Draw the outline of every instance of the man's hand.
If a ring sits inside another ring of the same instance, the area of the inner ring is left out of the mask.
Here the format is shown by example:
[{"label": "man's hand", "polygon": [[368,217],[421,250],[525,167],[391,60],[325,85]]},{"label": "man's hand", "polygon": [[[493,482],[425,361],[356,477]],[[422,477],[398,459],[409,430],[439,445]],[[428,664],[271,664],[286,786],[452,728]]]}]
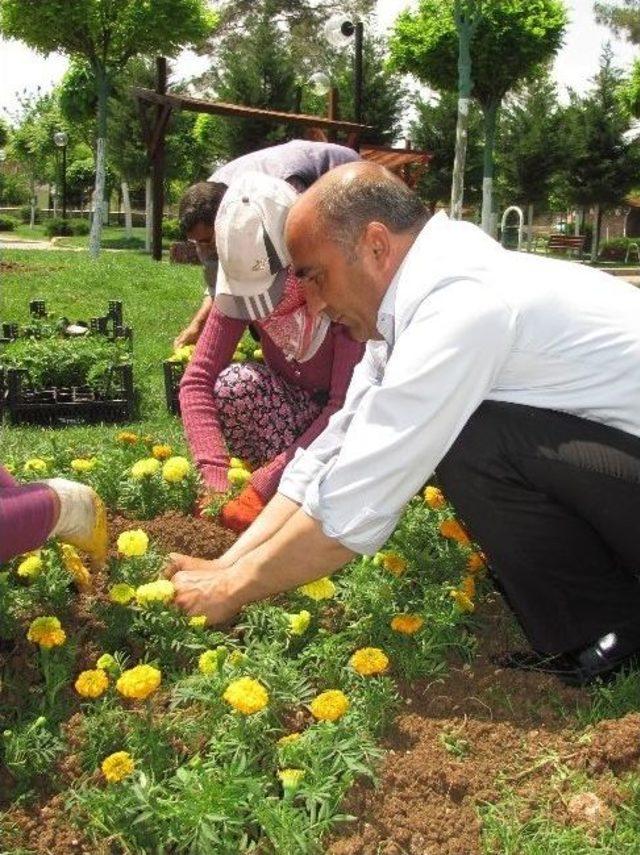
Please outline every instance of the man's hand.
[{"label": "man's hand", "polygon": [[168,579],[172,579],[178,572],[193,573],[197,573],[203,577],[214,574],[230,565],[220,560],[210,560],[197,558],[176,553],[170,553],[166,565],[163,569],[163,575]]},{"label": "man's hand", "polygon": [[199,338],[202,330],[202,326],[192,321],[189,325],[182,330],[174,340],[173,345],[174,350],[187,345],[195,344]]},{"label": "man's hand", "polygon": [[[230,572],[227,568],[216,571],[205,566],[211,563],[172,553],[170,557],[177,570],[172,578],[176,591],[174,603],[189,616],[206,615],[208,625],[219,625],[228,622],[239,610],[243,603],[232,596],[232,589]],[[194,562],[200,564],[200,570],[193,567]]]}]

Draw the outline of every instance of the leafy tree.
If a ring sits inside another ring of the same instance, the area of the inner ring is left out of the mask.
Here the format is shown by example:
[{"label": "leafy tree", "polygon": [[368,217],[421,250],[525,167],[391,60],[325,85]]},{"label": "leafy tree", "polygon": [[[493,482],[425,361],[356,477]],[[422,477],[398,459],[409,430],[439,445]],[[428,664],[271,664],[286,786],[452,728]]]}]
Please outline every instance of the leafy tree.
[{"label": "leafy tree", "polygon": [[[482,108],[484,119],[484,164],[482,225],[489,232],[494,168],[494,147],[498,112],[504,96],[551,58],[560,46],[566,23],[566,12],[561,0],[496,0],[483,3],[480,18],[470,40],[472,95]],[[405,12],[398,18],[390,44],[393,66],[399,70],[413,74],[423,82],[440,91],[456,92],[458,88],[459,44],[454,0],[421,0],[417,12]]]},{"label": "leafy tree", "polygon": [[594,7],[597,21],[610,27],[615,35],[624,36],[635,44],[640,44],[640,0],[621,0],[621,2],[614,3],[610,2],[595,2]]},{"label": "leafy tree", "polygon": [[[416,147],[430,151],[434,156],[418,186],[418,191],[422,197],[426,199],[433,210],[438,202],[443,202],[449,198],[452,186],[454,157],[458,124],[458,99],[455,93],[444,92],[440,97],[428,101],[418,100],[416,106],[417,116],[410,126],[409,134]],[[480,144],[480,134],[481,118],[477,107],[472,104],[469,115],[470,143],[466,152],[464,181],[468,201],[472,204],[477,203],[481,196],[482,176],[482,150]]]},{"label": "leafy tree", "polygon": [[[95,199],[103,199],[106,161],[107,101],[112,80],[132,56],[159,53],[171,56],[184,45],[198,43],[210,32],[215,22],[214,16],[206,10],[204,0],[56,0],[0,0],[0,31],[6,36],[20,39],[45,54],[58,51],[72,58],[87,61],[93,77],[97,102],[96,113],[97,130]],[[99,253],[102,221],[101,216],[94,216],[89,247],[93,256]]]},{"label": "leafy tree", "polygon": [[8,141],[8,137],[9,133],[7,124],[0,118],[0,147],[4,147]]},{"label": "leafy tree", "polygon": [[591,92],[582,100],[572,92],[572,100],[567,112],[566,144],[568,153],[565,176],[565,187],[570,200],[578,206],[594,206],[594,216],[591,258],[596,261],[599,244],[602,209],[620,204],[633,186],[640,164],[637,146],[625,137],[630,125],[630,118],[618,96],[622,75],[613,65],[612,50],[608,45],[603,52],[599,69]]},{"label": "leafy tree", "polygon": [[528,249],[531,245],[533,214],[534,206],[546,205],[550,194],[554,177],[563,165],[565,157],[565,143],[561,130],[563,122],[563,113],[558,104],[556,85],[547,77],[537,81],[521,92],[510,98],[504,110],[500,127],[500,182],[505,204],[517,203],[528,208]]}]

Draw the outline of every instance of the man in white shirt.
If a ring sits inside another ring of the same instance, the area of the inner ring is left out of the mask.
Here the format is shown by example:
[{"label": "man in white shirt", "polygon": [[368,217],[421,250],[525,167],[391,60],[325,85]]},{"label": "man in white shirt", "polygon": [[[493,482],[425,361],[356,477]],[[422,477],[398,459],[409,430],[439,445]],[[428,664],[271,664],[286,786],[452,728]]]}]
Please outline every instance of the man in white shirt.
[{"label": "man in white shirt", "polygon": [[562,671],[566,681],[583,682],[613,671],[640,650],[640,540],[634,532],[640,515],[640,293],[629,284],[592,269],[565,262],[508,252],[470,223],[450,222],[443,213],[429,219],[417,197],[388,172],[371,164],[349,164],[321,178],[292,208],[287,225],[287,242],[297,274],[304,280],[309,308],[348,326],[353,337],[369,344],[356,370],[343,407],[320,437],[293,460],[283,475],[277,496],[221,561],[210,563],[176,556],[173,562],[178,604],[191,614],[206,613],[212,624],[227,619],[243,604],[298,585],[337,569],[356,553],[374,553],[390,535],[404,506],[435,470],[457,513],[488,557],[493,574],[538,655],[552,658],[551,670]]}]

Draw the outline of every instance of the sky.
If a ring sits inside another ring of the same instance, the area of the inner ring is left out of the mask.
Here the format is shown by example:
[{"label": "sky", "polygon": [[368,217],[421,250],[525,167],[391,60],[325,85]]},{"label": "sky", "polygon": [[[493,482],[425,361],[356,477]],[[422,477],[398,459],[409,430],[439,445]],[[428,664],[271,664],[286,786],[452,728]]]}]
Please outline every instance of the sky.
[{"label": "sky", "polygon": [[[587,88],[589,79],[596,73],[603,44],[609,39],[612,43],[616,63],[623,68],[629,67],[635,56],[640,57],[640,47],[613,38],[609,30],[596,24],[593,12],[593,0],[564,0],[570,14],[570,25],[567,31],[564,46],[556,58],[554,73],[562,92],[568,87],[581,91]],[[22,43],[0,39],[0,116],[15,114],[18,103],[16,93],[24,90],[28,93],[35,92],[38,86],[42,87],[42,93],[48,91],[60,80],[67,66],[67,60],[61,55],[53,54],[46,58],[32,51]],[[175,71],[170,83],[200,73],[206,69],[208,60],[185,50],[175,62]],[[378,29],[383,31],[390,25],[401,10],[415,4],[415,0],[377,0],[377,17]]]}]

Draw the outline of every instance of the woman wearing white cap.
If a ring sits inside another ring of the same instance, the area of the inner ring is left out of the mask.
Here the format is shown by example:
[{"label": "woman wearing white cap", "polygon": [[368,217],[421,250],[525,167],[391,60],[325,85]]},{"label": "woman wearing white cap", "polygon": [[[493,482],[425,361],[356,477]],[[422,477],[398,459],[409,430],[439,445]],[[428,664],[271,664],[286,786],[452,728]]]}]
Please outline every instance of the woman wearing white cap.
[{"label": "woman wearing white cap", "polygon": [[[313,317],[307,310],[302,287],[290,268],[284,240],[284,224],[288,210],[299,195],[286,181],[257,172],[245,174],[233,181],[225,194],[216,219],[216,244],[219,263],[215,302],[181,385],[180,396],[182,416],[191,450],[209,493],[225,493],[229,487],[227,473],[231,454],[246,459],[254,469],[250,481],[238,498],[223,507],[222,522],[238,532],[249,526],[276,491],[283,469],[299,448],[304,448],[323,431],[331,415],[342,407],[353,369],[362,356],[363,345],[352,340],[346,329],[323,315]],[[250,322],[258,332],[265,364],[231,363],[234,350]]]}]

